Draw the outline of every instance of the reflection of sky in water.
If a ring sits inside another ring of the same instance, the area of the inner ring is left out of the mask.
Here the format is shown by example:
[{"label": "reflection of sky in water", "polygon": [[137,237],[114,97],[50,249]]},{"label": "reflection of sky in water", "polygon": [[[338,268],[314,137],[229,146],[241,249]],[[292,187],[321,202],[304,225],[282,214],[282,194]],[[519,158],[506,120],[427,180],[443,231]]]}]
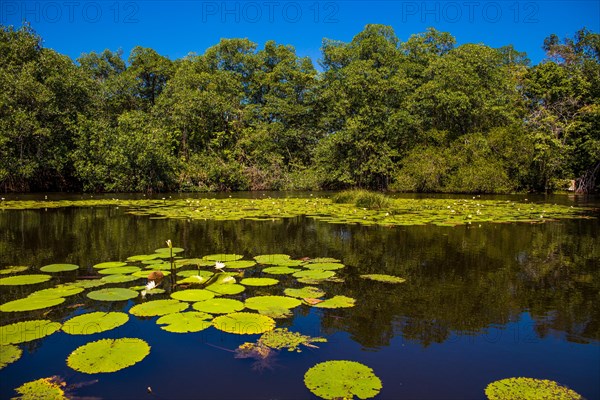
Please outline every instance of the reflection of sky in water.
[{"label": "reflection of sky in water", "polygon": [[[77,389],[77,396],[138,398],[147,396],[146,389],[150,385],[156,395],[165,398],[310,398],[301,378],[308,369],[319,362],[334,359],[356,360],[372,367],[384,383],[380,398],[482,398],[487,383],[515,375],[557,380],[589,398],[599,398],[600,322],[597,307],[599,297],[600,227],[594,220],[568,221],[538,225],[514,224],[484,224],[481,228],[420,226],[391,228],[334,225],[303,218],[272,222],[151,220],[146,217],[126,215],[122,209],[96,208],[0,212],[0,266],[29,265],[35,268],[52,263],[63,262],[81,265],[81,271],[59,275],[66,280],[75,274],[92,275],[92,265],[104,261],[123,260],[132,255],[151,252],[169,238],[191,258],[216,253],[243,253],[246,259],[259,254],[285,253],[295,257],[333,257],[341,259],[348,267],[338,272],[346,282],[320,284],[329,297],[344,295],[358,299],[354,309],[324,310],[302,306],[295,309],[293,318],[277,320],[279,326],[313,336],[325,336],[329,341],[296,354],[283,351],[258,370],[252,368],[253,360],[235,358],[231,351],[244,342],[256,340],[259,335],[231,335],[212,328],[193,334],[174,334],[161,330],[152,318],[131,317],[128,323],[112,331],[88,336],[72,336],[59,332],[41,341],[19,345],[25,351],[22,359],[0,371],[0,398],[14,397],[13,388],[26,381],[59,374],[72,384],[99,379],[97,383]],[[79,346],[104,337],[136,337],[146,340],[152,347],[150,355],[138,365],[113,374],[89,376],[74,373],[64,364],[67,355]],[[82,295],[75,295],[46,317],[61,321],[83,312],[72,305],[85,304],[85,311],[127,311],[135,302],[92,302]],[[407,282],[396,286],[359,279],[359,273],[386,273],[407,278]],[[1,303],[53,285],[56,281],[31,288],[4,287],[0,292]],[[281,286],[249,289],[233,297],[241,300],[257,294],[282,294]],[[1,313],[2,326],[31,315],[40,319],[47,310],[24,314]],[[245,277],[261,277],[261,266],[244,270]],[[290,276],[276,276],[287,287],[294,283]],[[139,282],[121,284],[126,288]]]}]

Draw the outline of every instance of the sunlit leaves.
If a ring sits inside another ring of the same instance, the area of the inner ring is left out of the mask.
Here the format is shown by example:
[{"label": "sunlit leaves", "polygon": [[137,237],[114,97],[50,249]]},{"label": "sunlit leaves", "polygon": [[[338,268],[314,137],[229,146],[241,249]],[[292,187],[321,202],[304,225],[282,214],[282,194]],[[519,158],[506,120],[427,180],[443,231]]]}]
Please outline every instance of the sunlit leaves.
[{"label": "sunlit leaves", "polygon": [[305,373],[304,380],[306,386],[312,393],[324,399],[349,399],[355,396],[361,399],[366,399],[374,397],[378,394],[382,387],[381,381],[374,373],[372,369],[358,362],[341,360],[323,362],[316,365],[311,368]]},{"label": "sunlit leaves", "polygon": [[143,360],[150,353],[150,347],[145,341],[135,338],[120,338],[118,339],[104,339],[94,342],[89,343],[78,348],[69,355],[67,359],[67,365],[72,368],[80,372],[91,374],[99,373],[114,372],[131,366]]}]

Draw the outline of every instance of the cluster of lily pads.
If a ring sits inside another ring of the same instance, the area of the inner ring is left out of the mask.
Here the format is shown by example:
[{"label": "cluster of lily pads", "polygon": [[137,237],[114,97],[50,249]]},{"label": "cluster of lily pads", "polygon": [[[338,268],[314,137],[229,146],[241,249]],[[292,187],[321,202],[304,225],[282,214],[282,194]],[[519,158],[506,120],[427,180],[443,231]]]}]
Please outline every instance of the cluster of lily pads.
[{"label": "cluster of lily pads", "polygon": [[389,199],[386,207],[378,209],[361,208],[351,203],[335,203],[330,198],[310,197],[311,198],[216,199],[121,200],[117,199],[62,201],[0,201],[0,210],[38,209],[66,207],[119,206],[126,207],[129,214],[161,218],[211,220],[241,220],[270,221],[278,219],[305,216],[329,223],[396,226],[433,224],[443,226],[451,226],[489,222],[500,223],[521,222],[536,223],[567,218],[591,218],[594,210],[563,205],[494,200],[483,200],[475,197],[458,200],[454,199]]},{"label": "cluster of lily pads", "polygon": [[[353,307],[356,299],[341,295],[326,297],[326,291],[317,286],[324,282],[343,282],[343,278],[337,273],[345,268],[345,264],[334,258],[294,259],[284,254],[259,255],[249,260],[238,254],[214,254],[196,258],[183,258],[178,255],[185,249],[174,247],[169,243],[169,247],[158,249],[153,253],[133,256],[124,261],[108,261],[91,266],[96,274],[88,279],[77,279],[33,292],[25,297],[0,304],[0,313],[14,313],[36,310],[50,309],[83,292],[88,299],[101,302],[137,301],[127,312],[90,312],[75,316],[61,322],[44,319],[21,321],[0,327],[0,368],[18,360],[22,354],[19,344],[43,338],[60,330],[68,335],[87,335],[113,330],[127,323],[131,315],[141,318],[157,316],[156,323],[162,330],[175,333],[199,332],[210,327],[233,334],[263,334],[256,343],[245,343],[236,352],[236,357],[267,355],[282,349],[299,352],[299,346],[317,347],[311,343],[327,341],[277,327],[276,319],[291,317],[294,308],[305,306],[323,309]],[[66,361],[70,368],[88,374],[115,372],[140,362],[150,353],[151,347],[145,340],[125,337],[114,339],[103,339],[85,344],[71,352]],[[80,267],[73,264],[51,264],[40,268],[40,273],[26,274],[27,266],[11,266],[0,269],[0,286],[25,286],[51,282],[55,273],[64,278],[77,273]],[[348,379],[355,383],[346,387],[342,397],[362,396],[366,393],[377,394],[381,388],[381,382],[367,367],[355,362],[340,361],[313,367],[333,369],[334,374],[350,374]],[[44,378],[26,384],[16,389],[25,399],[31,393],[36,397],[58,394],[61,387],[54,378]],[[341,388],[324,389],[311,368],[305,377],[307,387],[322,398],[337,398]],[[265,287],[278,285],[283,280],[292,283],[278,294],[249,296],[242,294],[250,287]],[[404,279],[392,276],[374,274],[362,278],[392,283],[403,283]],[[128,287],[117,287],[113,284],[135,284],[139,279],[146,283]]]}]

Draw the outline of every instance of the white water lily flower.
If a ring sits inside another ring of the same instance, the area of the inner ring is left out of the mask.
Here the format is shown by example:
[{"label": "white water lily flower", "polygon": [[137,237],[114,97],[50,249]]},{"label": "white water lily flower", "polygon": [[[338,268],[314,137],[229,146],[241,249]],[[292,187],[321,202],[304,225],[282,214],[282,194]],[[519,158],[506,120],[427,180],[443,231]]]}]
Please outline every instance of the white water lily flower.
[{"label": "white water lily flower", "polygon": [[222,270],[224,267],[225,269],[225,263],[219,262],[217,261],[215,265],[215,269]]},{"label": "white water lily flower", "polygon": [[153,280],[152,280],[148,282],[145,287],[146,290],[150,290],[155,288],[156,286],[156,282]]},{"label": "white water lily flower", "polygon": [[142,290],[140,293],[142,298],[145,298],[147,292],[146,290]]},{"label": "white water lily flower", "polygon": [[166,243],[168,247],[168,248],[172,248],[172,243],[170,239],[166,241]]}]

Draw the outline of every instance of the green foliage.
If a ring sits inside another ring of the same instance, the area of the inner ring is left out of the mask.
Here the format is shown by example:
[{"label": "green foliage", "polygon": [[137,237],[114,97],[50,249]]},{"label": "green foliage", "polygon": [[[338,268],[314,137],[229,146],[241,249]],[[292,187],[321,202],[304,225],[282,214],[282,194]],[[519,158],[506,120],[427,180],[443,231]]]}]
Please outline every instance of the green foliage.
[{"label": "green foliage", "polygon": [[485,393],[488,399],[493,400],[502,400],[506,399],[525,400],[549,399],[564,400],[579,400],[584,398],[572,390],[553,381],[541,379],[525,378],[521,377],[519,378],[510,378],[504,379],[490,383],[485,389]]},{"label": "green foliage", "polygon": [[254,334],[263,333],[274,329],[275,325],[275,321],[271,318],[267,316],[254,313],[238,312],[215,317],[213,321],[213,326],[217,329],[230,333],[239,334]]},{"label": "green foliage", "polygon": [[364,274],[359,276],[362,277],[360,278],[372,280],[380,282],[391,283],[402,283],[406,281],[406,279],[390,275],[382,274]]},{"label": "green foliage", "polygon": [[138,304],[132,307],[129,311],[131,314],[144,317],[159,316],[183,311],[188,308],[188,304],[174,299],[170,300],[155,300],[144,303]]},{"label": "green foliage", "polygon": [[27,275],[23,275],[0,278],[0,285],[8,286],[37,284],[40,283],[45,282],[51,279],[51,275],[41,274],[29,274]]},{"label": "green foliage", "polygon": [[66,400],[70,397],[66,397],[63,387],[63,382],[56,377],[52,377],[48,378],[43,378],[33,381],[27,382],[15,389],[15,390],[20,396],[14,399],[29,400],[43,399],[54,400]]},{"label": "green foliage", "polygon": [[372,209],[380,209],[389,207],[391,205],[391,201],[384,195],[380,193],[372,192],[365,190],[348,190],[337,193],[331,198],[334,203],[353,203],[356,207]]},{"label": "green foliage", "polygon": [[276,329],[265,333],[258,339],[258,345],[263,345],[275,349],[281,349],[285,348],[289,351],[301,352],[300,346],[315,347],[312,343],[321,342],[327,342],[327,339],[319,337],[312,337],[295,332],[291,332],[286,328],[278,328]]},{"label": "green foliage", "polygon": [[341,360],[321,362],[312,367],[305,373],[304,380],[306,386],[315,395],[324,399],[351,399],[355,396],[361,399],[365,399],[374,397],[378,394],[382,387],[381,381],[374,373],[372,369],[358,362]]},{"label": "green foliage", "polygon": [[48,320],[31,320],[27,321],[23,321],[1,326],[0,327],[0,346],[27,342],[43,338],[52,334],[61,328],[61,324],[59,323]]},{"label": "green foliage", "polygon": [[22,355],[22,350],[17,346],[10,344],[0,345],[0,369],[2,369],[8,365],[18,360]]},{"label": "green foliage", "polygon": [[76,316],[68,320],[63,324],[62,329],[65,333],[73,335],[89,335],[114,329],[124,324],[129,320],[129,316],[125,313],[119,312],[92,312]]},{"label": "green foliage", "polygon": [[133,365],[143,360],[150,353],[150,347],[144,340],[136,338],[120,338],[118,339],[103,339],[95,342],[91,342],[76,349],[67,357],[67,365],[71,368],[77,371],[89,374],[115,372]]},{"label": "green foliage", "polygon": [[212,315],[202,312],[197,312],[189,311],[191,312],[173,313],[161,317],[155,322],[161,326],[161,329],[171,332],[177,333],[198,332],[208,328],[212,326]]}]

